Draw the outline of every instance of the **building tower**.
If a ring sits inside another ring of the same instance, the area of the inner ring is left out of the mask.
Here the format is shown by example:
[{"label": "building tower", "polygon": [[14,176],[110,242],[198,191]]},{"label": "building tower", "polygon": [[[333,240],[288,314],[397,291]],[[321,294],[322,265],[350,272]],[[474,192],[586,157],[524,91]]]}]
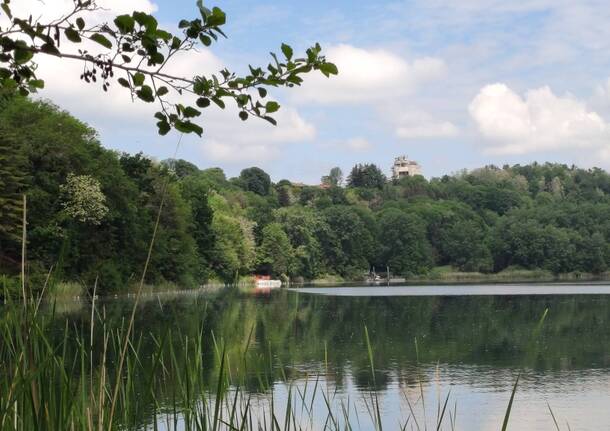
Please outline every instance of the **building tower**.
[{"label": "building tower", "polygon": [[393,179],[399,179],[405,177],[411,176],[422,175],[421,167],[416,161],[410,160],[404,155],[395,158],[394,163],[392,169],[392,175]]}]

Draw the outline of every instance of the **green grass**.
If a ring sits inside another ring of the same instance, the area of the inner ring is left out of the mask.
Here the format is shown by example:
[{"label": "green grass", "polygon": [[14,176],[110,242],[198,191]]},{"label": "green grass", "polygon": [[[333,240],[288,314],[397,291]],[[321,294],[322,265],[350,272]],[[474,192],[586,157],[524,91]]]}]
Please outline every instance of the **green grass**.
[{"label": "green grass", "polygon": [[554,274],[550,271],[541,269],[532,270],[516,268],[508,268],[497,273],[463,272],[449,266],[434,267],[428,274],[408,278],[406,281],[413,282],[453,282],[457,283],[464,282],[528,282],[535,281],[540,282],[563,281],[609,280],[610,280],[610,271],[602,274],[578,273],[574,273]]},{"label": "green grass", "polygon": [[51,286],[50,290],[49,292],[51,296],[58,298],[73,298],[79,296],[83,296],[86,292],[85,286],[83,284],[76,282],[60,282]]},{"label": "green grass", "polygon": [[315,285],[328,284],[333,284],[342,283],[347,281],[349,281],[338,275],[330,274],[325,274],[320,276],[314,280],[309,283]]}]

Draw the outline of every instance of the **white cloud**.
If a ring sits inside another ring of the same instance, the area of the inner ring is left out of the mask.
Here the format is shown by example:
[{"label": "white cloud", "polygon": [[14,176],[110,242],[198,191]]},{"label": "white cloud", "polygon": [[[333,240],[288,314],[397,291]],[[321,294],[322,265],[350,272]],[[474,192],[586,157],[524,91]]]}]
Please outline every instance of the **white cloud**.
[{"label": "white cloud", "polygon": [[202,147],[204,155],[210,160],[215,162],[232,163],[257,163],[268,161],[277,157],[277,150],[262,144],[251,145],[244,148],[230,144],[222,143],[215,140],[210,140]]},{"label": "white cloud", "polygon": [[446,67],[441,59],[428,57],[420,58],[409,62],[400,56],[388,51],[380,49],[367,50],[349,45],[342,44],[329,47],[325,49],[325,54],[328,60],[335,63],[339,70],[339,75],[329,79],[319,74],[306,77],[303,86],[294,92],[295,99],[301,102],[336,103],[348,103],[381,102],[390,97],[395,97],[412,92],[417,86],[427,81],[437,79],[445,75]]},{"label": "white cloud", "polygon": [[[74,0],[20,0],[10,3],[11,10],[13,15],[27,18],[31,13],[33,19],[53,20],[63,16],[70,12],[74,9]],[[98,9],[91,12],[86,12],[82,15],[86,22],[90,24],[95,24],[110,20],[114,16],[118,14],[130,13],[135,10],[148,13],[152,13],[157,10],[157,6],[152,2],[148,0],[96,0]]]},{"label": "white cloud", "polygon": [[292,143],[311,141],[316,135],[316,130],[314,126],[301,117],[295,109],[288,107],[284,107],[274,116],[279,124],[275,127],[264,121],[257,119],[251,119],[242,123],[237,117],[237,109],[228,107],[226,111],[210,111],[206,123],[201,148],[205,156],[215,162],[235,163],[252,162],[263,162],[277,158],[284,147]]},{"label": "white cloud", "polygon": [[584,103],[571,96],[557,97],[547,86],[527,91],[523,98],[504,84],[498,83],[483,87],[470,104],[469,111],[488,147],[489,152],[496,154],[515,155],[546,151],[571,150],[584,148],[602,150],[607,148],[610,136],[610,126],[595,112],[589,111]]},{"label": "white cloud", "polygon": [[[137,99],[133,101],[128,90],[122,87],[113,80],[108,92],[103,92],[99,81],[95,83],[87,83],[79,79],[84,64],[80,61],[68,59],[61,59],[51,56],[40,56],[37,60],[39,67],[38,76],[45,80],[45,89],[38,94],[42,97],[48,98],[77,116],[86,118],[96,126],[103,128],[109,127],[111,122],[129,120],[135,128],[142,126],[142,121],[146,121],[146,127],[154,127],[153,113],[160,109],[156,103],[145,103]],[[183,53],[179,56],[174,57],[166,70],[167,73],[187,77],[202,73],[207,74],[219,71],[224,66],[221,60],[209,51]],[[125,73],[115,67],[115,76],[121,76]]]},{"label": "white cloud", "polygon": [[345,143],[346,147],[352,150],[357,151],[364,151],[368,150],[372,148],[372,144],[366,139],[361,137],[355,137],[357,138],[352,138],[347,140]]},{"label": "white cloud", "polygon": [[[79,79],[85,63],[75,60],[42,55],[36,56],[35,60],[38,66],[37,75],[45,81],[45,89],[39,92],[39,96],[51,100],[74,114],[89,121],[95,126],[102,128],[108,126],[107,121],[128,118],[134,123],[145,118],[150,118],[155,111],[155,106],[132,102],[129,92],[114,82],[107,93],[103,93],[101,82],[87,84]],[[110,22],[118,14],[127,13],[137,10],[152,14],[158,7],[149,0],[131,0],[127,2],[120,0],[97,0],[97,10],[80,13],[88,25]],[[48,22],[70,13],[74,7],[73,0],[22,0],[10,3],[14,16],[28,16],[32,12],[33,19]],[[76,49],[84,49],[93,53],[105,51],[100,45],[85,39],[81,44],[64,44],[61,49],[68,53],[76,53]],[[114,73],[121,73],[117,68]]]},{"label": "white cloud", "polygon": [[453,137],[459,135],[459,129],[452,123],[448,121],[440,121],[435,119],[426,112],[416,112],[403,113],[397,121],[397,126],[395,132],[399,138],[408,139],[424,139],[447,138]]},{"label": "white cloud", "polygon": [[596,109],[606,113],[610,112],[610,77],[605,82],[596,86],[594,90],[593,95],[590,100],[590,104],[596,108]]}]

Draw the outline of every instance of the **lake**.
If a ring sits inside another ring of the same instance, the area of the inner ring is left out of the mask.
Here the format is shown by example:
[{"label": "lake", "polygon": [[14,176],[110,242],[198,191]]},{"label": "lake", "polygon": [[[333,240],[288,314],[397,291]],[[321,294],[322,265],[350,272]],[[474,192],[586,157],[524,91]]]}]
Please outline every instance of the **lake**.
[{"label": "lake", "polygon": [[[519,430],[555,430],[551,408],[561,429],[582,430],[610,430],[610,284],[505,285],[353,287],[284,289],[265,292],[226,290],[210,294],[163,295],[146,297],[136,315],[135,332],[145,334],[140,341],[144,353],[167,331],[195,338],[202,328],[209,351],[202,353],[211,369],[218,366],[217,346],[224,344],[228,359],[247,349],[250,364],[241,366],[235,358],[228,366],[232,373],[244,373],[240,389],[252,396],[252,407],[263,417],[272,395],[276,406],[287,404],[289,390],[301,395],[301,410],[328,411],[327,403],[337,411],[348,412],[352,429],[373,430],[377,404],[384,429],[397,429],[408,420],[407,429],[433,429],[447,399],[441,430],[500,430],[513,385],[520,376],[508,429]],[[131,299],[101,299],[100,306],[109,321],[119,322],[130,314]],[[67,317],[73,326],[87,330],[90,310],[84,305],[63,306],[60,317]],[[152,415],[151,408],[142,408],[137,419],[144,428],[156,421],[159,429],[173,429],[174,425]],[[327,413],[300,424],[305,429],[324,429]],[[370,343],[374,374],[365,333],[366,329]],[[205,374],[213,387],[214,373]],[[314,390],[322,394],[311,400]],[[292,395],[290,403],[298,403]]]}]

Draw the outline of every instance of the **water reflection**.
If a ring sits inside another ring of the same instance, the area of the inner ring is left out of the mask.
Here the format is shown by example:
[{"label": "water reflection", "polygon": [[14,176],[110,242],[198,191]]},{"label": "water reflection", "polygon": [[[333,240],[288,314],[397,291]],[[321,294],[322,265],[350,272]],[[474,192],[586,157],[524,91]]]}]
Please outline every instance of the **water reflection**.
[{"label": "water reflection", "polygon": [[[471,296],[423,296],[411,297],[323,296],[298,292],[276,291],[263,295],[255,295],[250,292],[223,291],[211,296],[183,296],[172,298],[154,298],[141,304],[135,324],[136,331],[145,334],[140,341],[142,352],[153,352],[155,343],[168,332],[194,337],[203,329],[209,348],[204,353],[205,377],[213,387],[218,360],[213,344],[224,343],[229,357],[237,358],[248,350],[248,365],[246,371],[237,360],[230,363],[233,373],[244,372],[243,388],[263,401],[271,390],[279,403],[286,395],[289,384],[302,389],[317,379],[320,385],[330,387],[340,400],[349,398],[359,416],[361,429],[370,429],[366,401],[373,390],[377,392],[384,421],[389,429],[412,413],[407,401],[417,405],[422,385],[430,423],[434,422],[439,395],[443,398],[451,389],[451,401],[457,404],[457,429],[472,430],[499,429],[509,396],[518,371],[524,370],[511,421],[512,429],[531,430],[554,428],[546,403],[575,430],[610,429],[610,358],[608,346],[610,339],[610,297],[601,295]],[[108,320],[119,323],[130,312],[131,302],[123,299],[101,302]],[[77,328],[88,331],[89,311],[84,307],[80,311],[68,310],[65,315]],[[364,326],[368,327],[376,372],[373,382],[364,334]],[[547,308],[549,312],[540,333],[534,337],[535,329]],[[150,408],[143,408],[141,422],[150,423]],[[323,424],[311,424],[314,429],[322,428]]]}]

